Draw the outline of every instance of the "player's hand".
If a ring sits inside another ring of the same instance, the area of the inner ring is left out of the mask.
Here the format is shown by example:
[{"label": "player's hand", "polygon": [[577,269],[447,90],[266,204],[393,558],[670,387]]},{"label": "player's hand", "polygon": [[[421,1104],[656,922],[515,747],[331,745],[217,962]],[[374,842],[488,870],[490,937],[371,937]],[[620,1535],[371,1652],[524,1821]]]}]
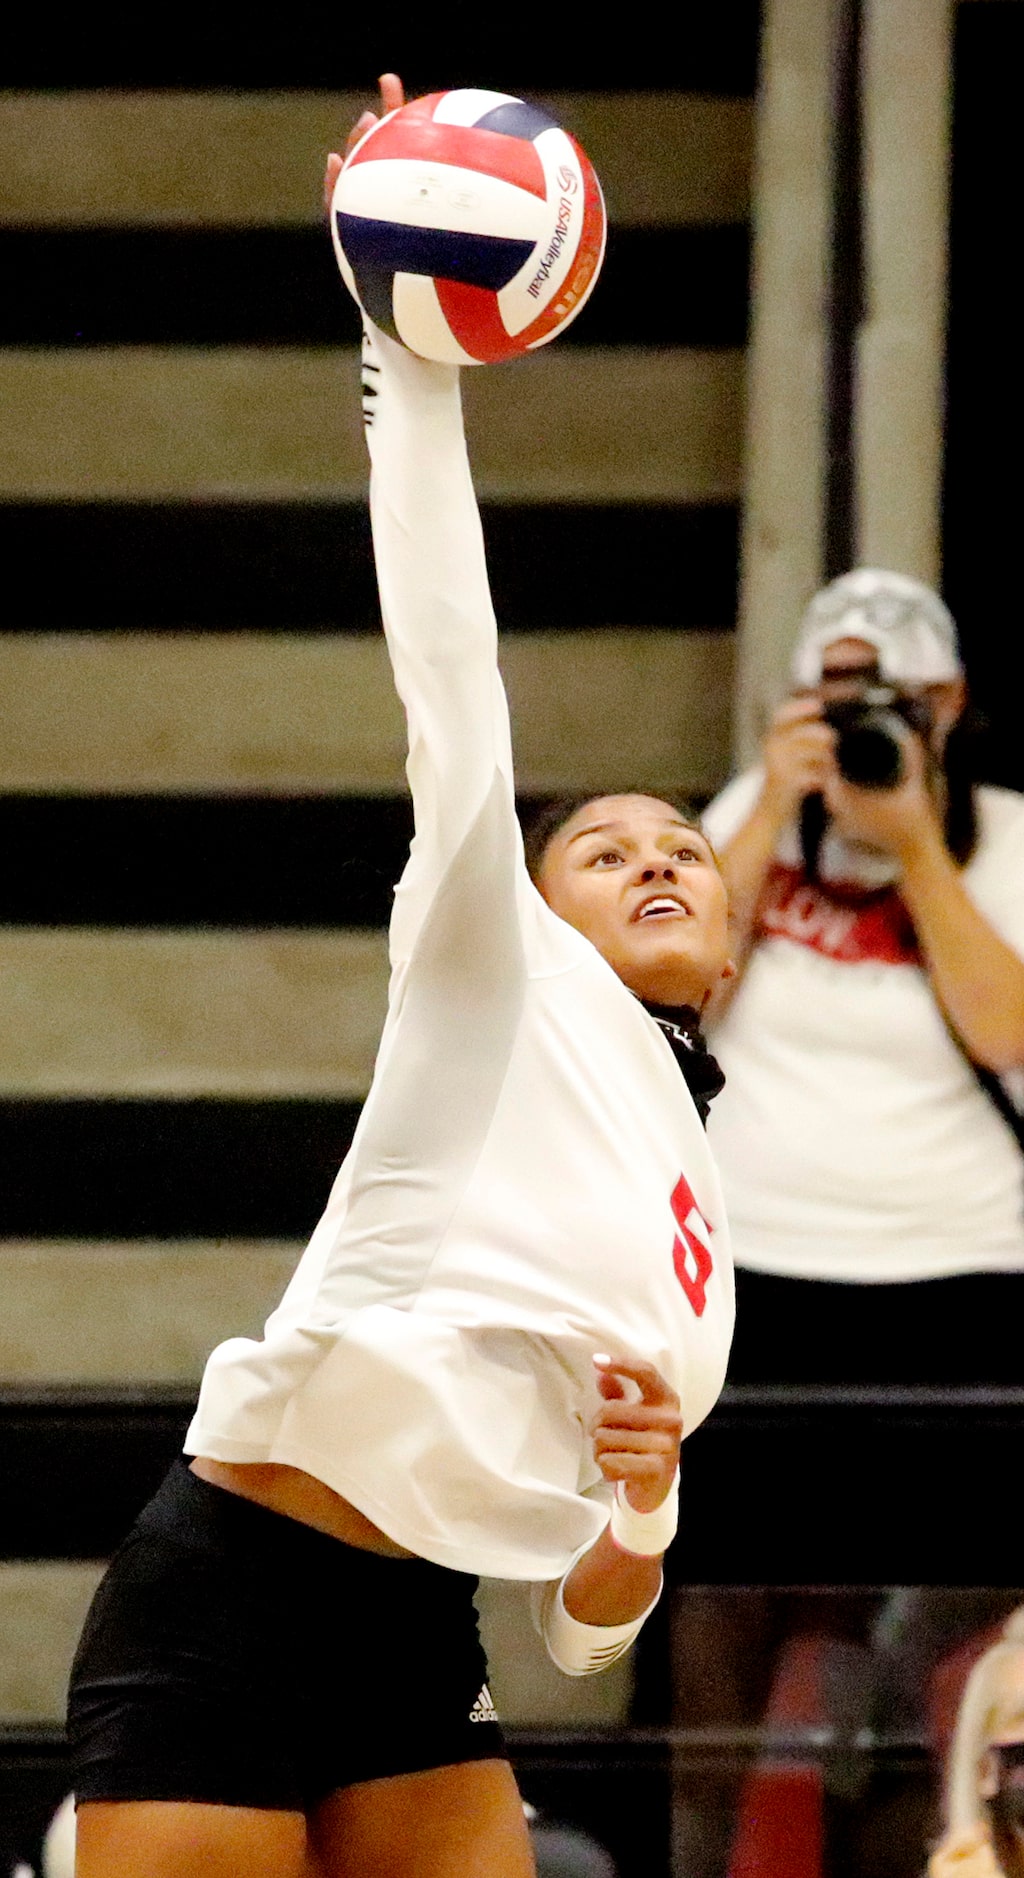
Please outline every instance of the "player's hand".
[{"label": "player's hand", "polygon": [[803,695],[786,700],[776,713],[763,745],[764,780],[763,797],[776,813],[781,824],[790,821],[807,795],[821,793],[835,772],[835,732],[822,718],[822,705],[819,697]]},{"label": "player's hand", "polygon": [[[379,119],[376,113],[367,110],[359,118],[349,133],[346,142],[344,156],[334,151],[328,156],[324,180],[324,196],[325,208],[329,214],[335,186],[345,159],[361,138]],[[404,106],[405,101],[403,83],[396,73],[384,73],[379,80],[381,99],[381,116]]]},{"label": "player's hand", "polygon": [[[605,1479],[614,1483],[624,1480],[629,1504],[639,1513],[651,1513],[666,1499],[678,1467],[683,1428],[679,1399],[653,1364],[636,1359],[609,1358],[602,1355],[594,1358],[602,1404],[591,1425],[595,1459]],[[639,1390],[639,1399],[629,1387],[630,1382]]]}]

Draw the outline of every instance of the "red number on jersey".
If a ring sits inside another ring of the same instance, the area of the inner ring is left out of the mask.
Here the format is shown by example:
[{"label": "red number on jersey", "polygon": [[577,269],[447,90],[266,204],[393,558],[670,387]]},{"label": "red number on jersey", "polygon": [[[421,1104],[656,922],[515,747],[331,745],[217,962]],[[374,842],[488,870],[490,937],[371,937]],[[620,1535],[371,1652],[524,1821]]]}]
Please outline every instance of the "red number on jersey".
[{"label": "red number on jersey", "polygon": [[702,1316],[706,1305],[706,1286],[713,1269],[711,1250],[711,1228],[698,1208],[685,1177],[681,1175],[671,1197],[671,1207],[680,1232],[673,1245],[673,1262],[678,1279],[697,1317]]}]

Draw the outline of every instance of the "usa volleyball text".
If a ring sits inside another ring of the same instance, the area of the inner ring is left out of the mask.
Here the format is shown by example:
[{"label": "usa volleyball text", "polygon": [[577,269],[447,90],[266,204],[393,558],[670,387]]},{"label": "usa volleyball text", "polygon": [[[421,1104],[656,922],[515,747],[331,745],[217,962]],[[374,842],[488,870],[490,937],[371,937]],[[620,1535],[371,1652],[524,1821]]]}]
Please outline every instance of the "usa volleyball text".
[{"label": "usa volleyball text", "polygon": [[572,212],[572,203],[563,195],[558,204],[558,218],[551,244],[534,278],[529,285],[527,291],[531,297],[536,298],[553,265],[557,262],[566,239]]}]

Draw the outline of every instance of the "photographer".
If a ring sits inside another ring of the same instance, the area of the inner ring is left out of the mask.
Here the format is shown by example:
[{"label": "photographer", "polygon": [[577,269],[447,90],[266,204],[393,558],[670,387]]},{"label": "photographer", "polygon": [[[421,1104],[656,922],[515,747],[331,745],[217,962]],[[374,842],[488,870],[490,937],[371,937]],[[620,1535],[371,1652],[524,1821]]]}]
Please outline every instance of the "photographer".
[{"label": "photographer", "polygon": [[704,825],[718,848],[734,911],[738,974],[719,1003],[714,1046],[728,1079],[711,1124],[740,1267],[737,1338],[730,1373],[734,1380],[946,1383],[1019,1380],[1019,1307],[1024,1291],[1024,1163],[1010,1090],[1024,1062],[1024,798],[974,781],[965,684],[951,616],[933,591],[896,573],[860,568],[817,594],[800,628],[793,657],[794,694],[779,709],[765,739],[762,765],[731,783],[708,809]]},{"label": "photographer", "polygon": [[[766,731],[761,764],[730,783],[704,816],[729,888],[737,975],[715,995],[712,1045],[728,1079],[708,1125],[725,1191],[737,1265],[737,1326],[728,1375],[734,1383],[1019,1384],[1024,1272],[1024,1164],[1010,1092],[1024,1059],[1024,796],[976,782],[975,740],[952,618],[935,593],[898,573],[858,568],[817,594],[798,630],[792,661],[793,690]],[[812,1597],[786,1592],[678,1601],[673,1613],[677,1716],[709,1726],[764,1716],[776,1727],[813,1720],[853,1740],[887,1701],[877,1635],[883,1598],[837,1591]],[[769,1791],[755,1769],[742,1788],[733,1844],[738,1869],[770,1869]],[[954,1624],[919,1591],[914,1621],[931,1621],[933,1658],[958,1641]],[[924,1683],[907,1675],[901,1694],[906,1726],[923,1725]],[[857,1779],[856,1756],[833,1755],[825,1780],[839,1796]],[[910,1832],[905,1867],[888,1851],[888,1873],[920,1869]],[[775,1810],[791,1805],[782,1783]]]}]

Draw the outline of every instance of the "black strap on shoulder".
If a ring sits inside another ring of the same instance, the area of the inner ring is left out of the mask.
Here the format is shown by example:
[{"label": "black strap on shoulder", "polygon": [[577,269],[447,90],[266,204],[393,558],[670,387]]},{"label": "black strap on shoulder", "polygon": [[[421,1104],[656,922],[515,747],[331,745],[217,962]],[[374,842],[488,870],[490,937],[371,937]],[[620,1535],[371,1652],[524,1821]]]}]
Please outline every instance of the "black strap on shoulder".
[{"label": "black strap on shoulder", "polygon": [[702,1031],[699,1013],[691,1006],[665,1006],[643,1000],[644,1008],[657,1024],[669,1042],[702,1122],[706,1123],[711,1102],[724,1086],[725,1076],[714,1056],[710,1052]]}]

